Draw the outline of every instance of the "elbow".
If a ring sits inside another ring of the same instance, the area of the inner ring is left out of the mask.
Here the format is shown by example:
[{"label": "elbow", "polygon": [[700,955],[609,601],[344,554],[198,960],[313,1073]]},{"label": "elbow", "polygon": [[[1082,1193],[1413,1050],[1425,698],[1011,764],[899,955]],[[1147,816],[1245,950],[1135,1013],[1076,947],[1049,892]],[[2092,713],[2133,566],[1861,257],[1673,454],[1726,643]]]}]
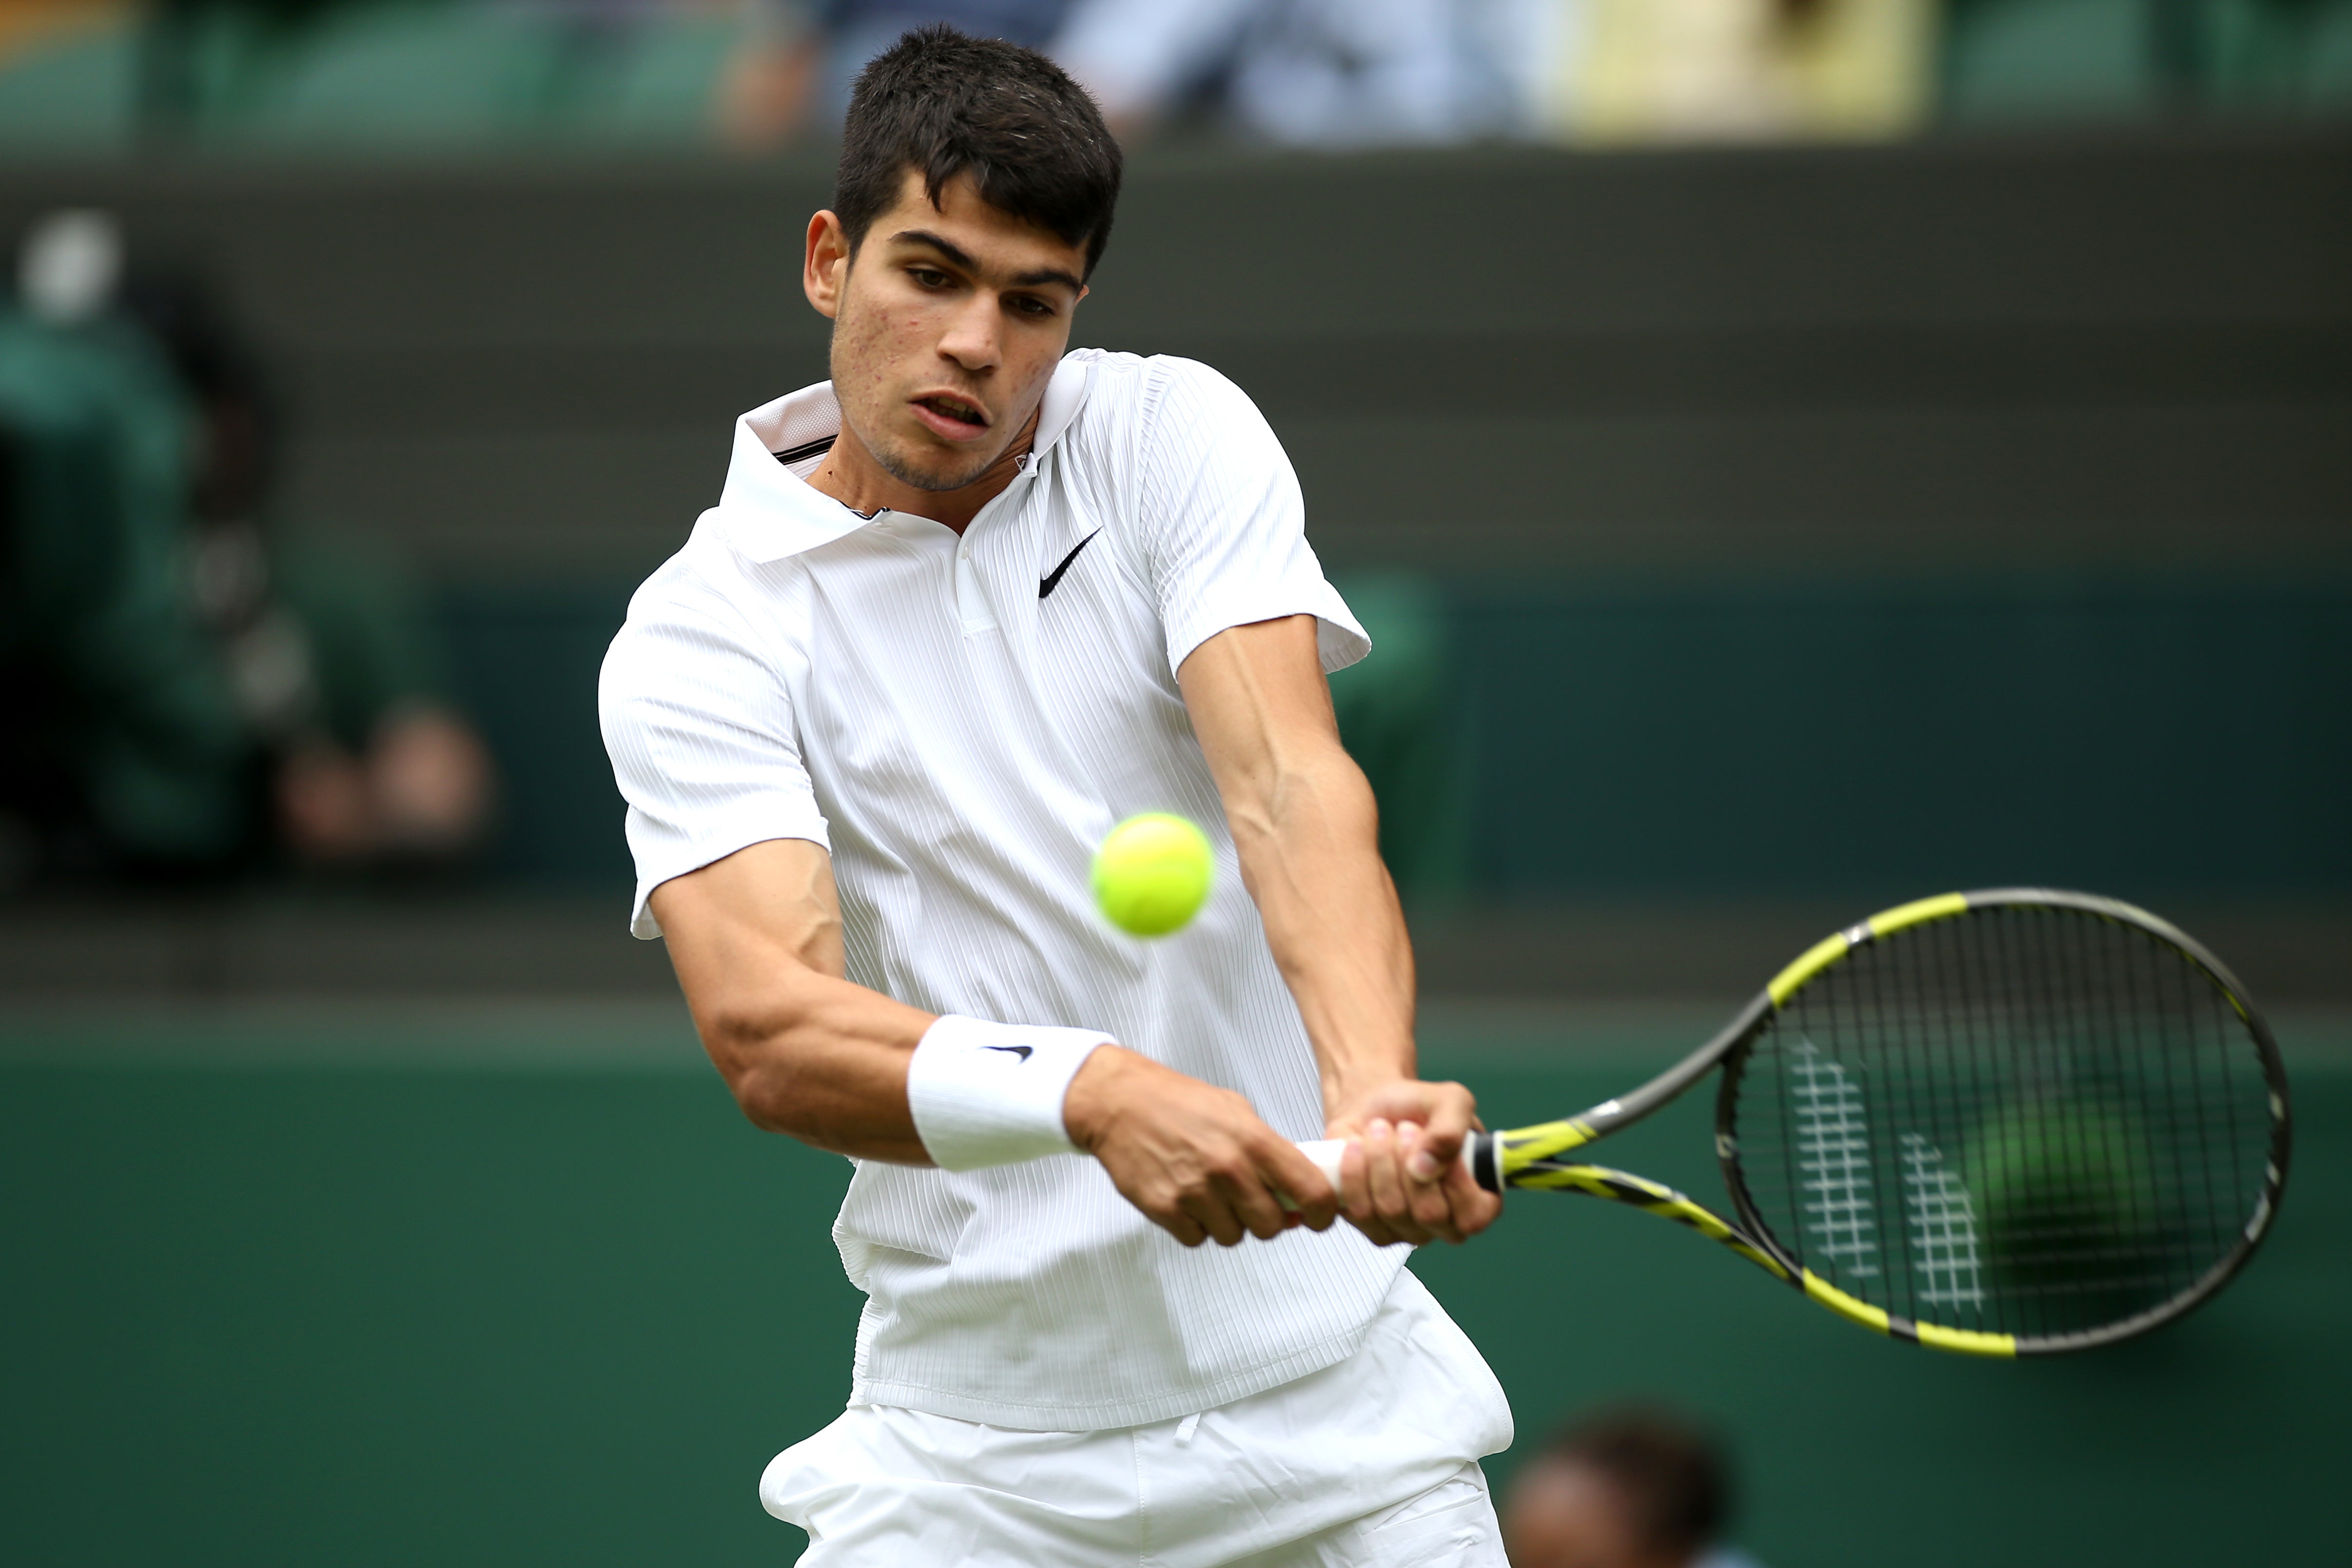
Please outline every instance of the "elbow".
[{"label": "elbow", "polygon": [[745,1118],[764,1131],[795,1135],[799,1132],[793,1109],[801,1099],[789,1052],[783,1048],[785,1031],[774,1019],[737,1013],[723,1013],[703,1022],[700,1032],[706,1048]]},{"label": "elbow", "polygon": [[758,1068],[728,1075],[729,1086],[743,1116],[762,1131],[795,1136],[801,1135],[801,1130],[789,1111],[793,1097],[784,1080],[791,1075],[766,1068]]},{"label": "elbow", "polygon": [[1277,846],[1300,836],[1371,841],[1377,836],[1377,808],[1367,779],[1352,758],[1334,745],[1329,751],[1305,757],[1273,771],[1255,789],[1227,804],[1228,826],[1246,860],[1252,850]]}]

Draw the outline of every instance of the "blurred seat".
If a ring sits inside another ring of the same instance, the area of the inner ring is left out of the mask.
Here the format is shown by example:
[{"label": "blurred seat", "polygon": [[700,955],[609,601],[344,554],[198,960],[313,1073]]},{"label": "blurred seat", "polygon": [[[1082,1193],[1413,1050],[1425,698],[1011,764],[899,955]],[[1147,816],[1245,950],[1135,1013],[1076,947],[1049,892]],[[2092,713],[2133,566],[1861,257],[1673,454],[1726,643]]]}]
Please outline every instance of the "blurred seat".
[{"label": "blurred seat", "polygon": [[2279,116],[2352,110],[2352,0],[2204,0],[2202,38],[2207,91],[2216,107]]},{"label": "blurred seat", "polygon": [[[418,0],[415,3],[364,5],[331,16],[295,46],[242,104],[230,101],[214,129],[275,141],[319,137],[395,143],[493,140],[529,132],[542,124],[559,94],[564,51],[562,38],[551,18],[453,0]],[[284,47],[264,37],[254,46],[265,51]]]},{"label": "blurred seat", "polygon": [[2144,121],[2174,112],[2300,117],[2352,110],[2352,0],[1950,0],[1947,11],[1942,77],[1945,118],[1959,121]]},{"label": "blurred seat", "polygon": [[2340,114],[2352,113],[2352,0],[2338,0],[2326,7],[2325,15],[2313,28],[2306,64],[2306,78],[2312,106]]},{"label": "blurred seat", "polygon": [[[508,6],[479,0],[351,0],[292,23],[239,0],[196,0],[178,15],[178,74],[189,132],[198,140],[289,146],[488,146],[580,138],[604,142],[691,142],[708,137],[714,89],[740,25],[731,14],[656,7],[617,9]],[[0,70],[0,140],[14,140],[16,122],[46,120],[58,101],[89,118],[89,65],[67,80],[44,61],[45,76],[29,71],[26,89],[12,95],[10,74]],[[133,128],[140,41],[127,26],[107,40],[118,78],[106,100],[108,133],[121,141]]]},{"label": "blurred seat", "polygon": [[2167,0],[1951,0],[1947,8],[1942,76],[1944,117],[1953,121],[2117,121],[2152,117],[2166,109],[2170,84],[2166,80],[2159,18]]},{"label": "blurred seat", "polygon": [[733,15],[674,15],[646,20],[618,48],[602,91],[584,91],[574,100],[573,123],[585,134],[655,142],[706,142],[711,134],[713,105],[719,78],[738,41],[742,25]]}]

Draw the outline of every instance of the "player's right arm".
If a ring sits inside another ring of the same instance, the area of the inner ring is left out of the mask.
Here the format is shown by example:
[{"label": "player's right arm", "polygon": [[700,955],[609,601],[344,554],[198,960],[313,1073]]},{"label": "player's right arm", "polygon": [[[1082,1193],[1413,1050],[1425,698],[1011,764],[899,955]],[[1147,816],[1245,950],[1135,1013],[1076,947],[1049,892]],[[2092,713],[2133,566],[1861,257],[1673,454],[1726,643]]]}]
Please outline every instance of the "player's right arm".
[{"label": "player's right arm", "polygon": [[[841,916],[828,854],[814,842],[787,838],[759,842],[657,886],[650,898],[702,1042],[744,1112],[756,1125],[842,1154],[907,1164],[931,1165],[908,1096],[908,1064],[937,1017],[845,979]],[[1115,1045],[1097,1046],[1074,1076],[1063,1102],[1064,1128],[1074,1143],[1101,1162],[1129,1201],[1186,1245],[1271,1237],[1294,1224],[1328,1227],[1336,1213],[1327,1183],[1297,1150],[1259,1118],[1242,1096],[1189,1077]],[[1275,1191],[1297,1195],[1298,1213],[1285,1212]]]},{"label": "player's right arm", "polygon": [[781,839],[757,843],[656,888],[650,896],[698,1035],[743,1112],[756,1125],[831,1152],[920,1166],[932,1163],[913,1122],[907,1089],[908,1061],[935,1016],[846,980],[838,900],[826,851],[808,840]]}]

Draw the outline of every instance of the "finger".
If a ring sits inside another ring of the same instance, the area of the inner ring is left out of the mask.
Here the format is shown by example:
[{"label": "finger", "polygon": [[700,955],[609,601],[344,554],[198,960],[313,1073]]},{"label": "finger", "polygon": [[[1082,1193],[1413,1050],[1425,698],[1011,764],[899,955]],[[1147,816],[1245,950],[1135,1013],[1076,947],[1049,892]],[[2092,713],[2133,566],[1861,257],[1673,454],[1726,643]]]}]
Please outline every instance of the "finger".
[{"label": "finger", "polygon": [[1426,1230],[1414,1220],[1406,1194],[1400,1152],[1394,1131],[1385,1120],[1375,1118],[1369,1123],[1364,1142],[1368,1181],[1373,1211],[1398,1239],[1418,1244],[1428,1239]]},{"label": "finger", "polygon": [[1411,1173],[1415,1163],[1426,1160],[1424,1130],[1409,1122],[1400,1127],[1399,1152],[1406,1176],[1404,1194],[1414,1222],[1433,1236],[1454,1243],[1462,1239],[1454,1223],[1450,1201],[1442,1183],[1435,1179],[1424,1181],[1414,1179]]},{"label": "finger", "polygon": [[1145,1211],[1152,1220],[1187,1248],[1197,1247],[1208,1238],[1208,1233],[1188,1215],[1179,1209],[1158,1215]]},{"label": "finger", "polygon": [[1287,1227],[1288,1217],[1259,1170],[1253,1165],[1235,1174],[1218,1178],[1217,1194],[1253,1237],[1269,1241]]},{"label": "finger", "polygon": [[1343,1152],[1340,1173],[1341,1213],[1348,1222],[1377,1245],[1387,1246],[1396,1239],[1378,1215],[1370,1201],[1366,1152],[1361,1139],[1350,1139]]},{"label": "finger", "polygon": [[1460,1084],[1445,1083],[1428,1086],[1433,1092],[1423,1121],[1423,1135],[1419,1148],[1409,1162],[1408,1173],[1416,1181],[1433,1184],[1444,1175],[1449,1167],[1458,1162],[1464,1141],[1475,1122],[1475,1099]]},{"label": "finger", "polygon": [[1293,1144],[1276,1137],[1260,1152],[1259,1171],[1278,1197],[1289,1198],[1288,1223],[1303,1223],[1318,1232],[1328,1228],[1339,1212],[1339,1194],[1319,1168]]},{"label": "finger", "polygon": [[1502,1210],[1502,1195],[1485,1190],[1467,1171],[1457,1164],[1443,1184],[1451,1209],[1454,1227],[1461,1240],[1487,1229]]},{"label": "finger", "polygon": [[1343,1217],[1376,1246],[1387,1247],[1402,1240],[1375,1208],[1372,1203],[1368,1158],[1361,1138],[1349,1141],[1341,1161],[1341,1190],[1344,1196]]},{"label": "finger", "polygon": [[1394,1244],[1399,1239],[1374,1209],[1370,1199],[1367,1156],[1360,1140],[1351,1140],[1344,1152],[1341,1167],[1344,1218],[1375,1245],[1383,1247]]},{"label": "finger", "polygon": [[1343,1152],[1340,1168],[1339,1196],[1341,1212],[1350,1222],[1360,1226],[1374,1218],[1370,1195],[1367,1158],[1362,1139],[1348,1140]]},{"label": "finger", "polygon": [[1180,1200],[1180,1208],[1200,1225],[1209,1237],[1223,1247],[1238,1245],[1246,1232],[1243,1224],[1229,1206],[1214,1193],[1205,1191],[1189,1194]]}]

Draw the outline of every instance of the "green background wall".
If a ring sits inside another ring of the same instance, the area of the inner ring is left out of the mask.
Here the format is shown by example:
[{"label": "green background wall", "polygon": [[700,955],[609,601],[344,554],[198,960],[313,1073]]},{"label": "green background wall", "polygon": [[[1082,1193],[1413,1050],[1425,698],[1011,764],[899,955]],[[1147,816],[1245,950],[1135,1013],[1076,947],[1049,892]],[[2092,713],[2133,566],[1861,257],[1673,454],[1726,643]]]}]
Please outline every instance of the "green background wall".
[{"label": "green background wall", "polygon": [[[2093,887],[2137,898],[2352,894],[2352,576],[2277,580],[2063,574],[1851,581],[1762,573],[1694,581],[1625,576],[1433,579],[1427,598],[1446,651],[1400,668],[1403,701],[1433,718],[1404,742],[1465,752],[1468,891],[1520,900],[1591,894],[1819,894],[1891,903],[1926,888],[2024,881]],[[513,878],[625,882],[619,806],[595,725],[595,672],[627,602],[625,585],[451,589],[444,611],[467,696],[499,755],[509,807],[499,863]],[[1385,679],[1389,661],[1378,651],[1358,679]]]},{"label": "green background wall", "polygon": [[[2152,900],[2346,900],[2352,873],[2352,134],[2273,125],[2148,136],[1930,140],[1906,145],[1579,155],[1533,149],[1313,158],[1160,149],[1135,159],[1113,240],[1075,329],[1081,342],[1198,357],[1233,377],[1263,408],[1301,474],[1317,550],[1336,572],[1415,572],[1437,588],[1453,707],[1471,716],[1468,891],[1514,900],[1727,895],[1871,900],[2010,878],[2079,881]],[[626,865],[593,716],[593,672],[629,593],[718,496],[734,415],[824,374],[825,326],[792,288],[806,214],[827,200],[831,171],[818,153],[772,160],[338,164],[226,161],[0,167],[0,233],[56,205],[111,206],[144,247],[212,261],[282,368],[298,422],[286,502],[297,526],[366,532],[410,555],[431,583],[509,785],[499,868],[514,881],[621,880]],[[2099,1],[2058,11],[2135,17],[2146,8]]]},{"label": "green background wall", "polygon": [[2352,891],[2352,584],[2055,576],[1861,583],[1768,574],[1710,584],[1474,585],[1459,595],[1454,617],[1474,742],[1475,886],[1523,899],[1566,891],[1824,892],[1886,903],[1931,887],[2041,883],[2111,889],[2137,898]]},{"label": "green background wall", "polygon": [[[11,1561],[48,1565],[762,1563],[790,1560],[802,1538],[758,1511],[752,1486],[766,1458],[839,1408],[856,1308],[826,1236],[844,1176],[840,1163],[748,1127],[669,1016],[510,1012],[420,1019],[198,1014],[110,1026],[19,1017],[0,1033],[1,1403]],[[2252,1272],[2210,1310],[2149,1342],[2070,1362],[2000,1365],[1928,1356],[1857,1332],[1669,1226],[1601,1205],[1521,1197],[1488,1237],[1415,1264],[1486,1351],[1515,1400],[1525,1449],[1569,1411],[1626,1394],[1665,1397],[1720,1425],[1735,1443],[1750,1501],[1739,1536],[1778,1567],[2326,1561],[2341,1544],[2328,1470],[2352,1388],[2352,1268],[2326,1220],[2352,1188],[2352,1024],[2290,1019],[2299,1114],[2295,1179],[2279,1227]],[[1618,1089],[1707,1021],[1651,1013],[1433,1028],[1433,1067],[1460,1070],[1499,1117],[1551,1115]],[[1625,1136],[1618,1163],[1715,1194],[1701,1103]],[[580,1065],[588,1046],[643,1035],[604,1066]]]}]

